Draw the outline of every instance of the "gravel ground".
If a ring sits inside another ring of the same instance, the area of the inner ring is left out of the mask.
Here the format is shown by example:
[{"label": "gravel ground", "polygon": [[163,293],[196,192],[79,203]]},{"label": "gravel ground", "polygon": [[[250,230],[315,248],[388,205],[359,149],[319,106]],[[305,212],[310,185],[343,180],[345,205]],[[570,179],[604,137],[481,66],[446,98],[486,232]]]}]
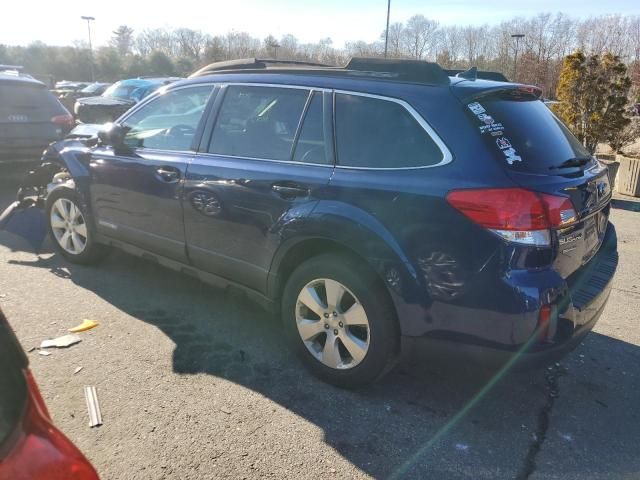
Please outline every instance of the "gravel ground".
[{"label": "gravel ground", "polygon": [[[88,456],[103,479],[326,478],[450,478],[615,479],[640,477],[640,347],[640,202],[619,198],[611,216],[618,230],[621,261],[609,303],[593,334],[556,369],[509,373],[496,377],[471,365],[416,359],[405,362],[379,383],[358,392],[344,391],[326,385],[309,376],[284,347],[278,322],[246,300],[116,251],[98,267],[73,266],[52,253],[48,244],[39,256],[28,252],[24,240],[0,231],[0,304],[26,350],[39,344],[42,339],[61,335],[87,317],[101,322],[98,327],[82,334],[82,343],[45,357],[29,353],[32,368],[55,422]],[[97,385],[105,425],[90,429],[83,394],[83,385]],[[0,207],[7,206],[16,190],[16,174],[0,177]]]}]

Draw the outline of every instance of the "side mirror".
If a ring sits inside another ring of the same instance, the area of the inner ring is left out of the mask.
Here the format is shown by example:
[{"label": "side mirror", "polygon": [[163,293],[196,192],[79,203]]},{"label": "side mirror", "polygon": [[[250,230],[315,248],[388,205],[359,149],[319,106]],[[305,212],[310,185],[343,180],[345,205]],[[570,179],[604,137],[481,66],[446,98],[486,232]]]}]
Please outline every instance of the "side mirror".
[{"label": "side mirror", "polygon": [[130,130],[126,127],[116,123],[106,123],[98,132],[98,138],[101,144],[111,146],[116,153],[131,153],[132,151],[131,147],[125,143],[126,133]]}]

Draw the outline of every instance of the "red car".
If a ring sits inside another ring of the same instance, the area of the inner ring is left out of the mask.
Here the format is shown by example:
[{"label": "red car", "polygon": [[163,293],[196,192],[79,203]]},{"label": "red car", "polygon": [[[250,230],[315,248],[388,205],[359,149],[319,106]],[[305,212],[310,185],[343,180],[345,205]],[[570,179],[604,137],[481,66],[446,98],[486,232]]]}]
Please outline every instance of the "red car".
[{"label": "red car", "polygon": [[28,367],[28,360],[2,312],[0,312],[0,480],[98,480],[98,476],[93,467],[78,449],[53,424],[47,409],[33,376]]}]

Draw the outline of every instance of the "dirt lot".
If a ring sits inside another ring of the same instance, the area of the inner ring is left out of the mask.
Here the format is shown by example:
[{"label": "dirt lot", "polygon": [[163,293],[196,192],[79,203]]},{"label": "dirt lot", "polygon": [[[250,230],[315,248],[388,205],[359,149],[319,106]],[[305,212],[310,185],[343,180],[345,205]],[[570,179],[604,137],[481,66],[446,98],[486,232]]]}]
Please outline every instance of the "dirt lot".
[{"label": "dirt lot", "polygon": [[[100,321],[99,327],[82,334],[82,343],[45,357],[30,353],[31,365],[56,423],[89,456],[103,479],[316,478],[450,478],[615,479],[640,477],[640,330],[640,202],[617,199],[612,218],[618,230],[621,261],[610,301],[593,334],[554,371],[512,372],[495,378],[470,366],[452,366],[419,360],[403,364],[377,385],[355,392],[337,390],[311,378],[284,348],[278,323],[252,304],[146,262],[115,252],[98,268],[72,266],[51,253],[49,245],[40,256],[28,252],[24,240],[0,231],[0,304],[27,350],[48,337],[60,335],[86,317]],[[105,425],[90,430],[82,389],[84,385],[97,385]],[[16,176],[0,177],[0,208],[9,204],[16,187]]]}]

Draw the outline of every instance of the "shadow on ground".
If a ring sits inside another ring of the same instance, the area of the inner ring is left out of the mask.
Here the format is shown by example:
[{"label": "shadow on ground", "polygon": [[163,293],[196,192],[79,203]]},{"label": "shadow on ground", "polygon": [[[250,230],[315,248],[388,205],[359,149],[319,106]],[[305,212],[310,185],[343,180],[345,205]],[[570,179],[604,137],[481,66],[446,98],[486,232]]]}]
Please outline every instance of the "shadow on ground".
[{"label": "shadow on ground", "polygon": [[[225,378],[258,392],[321,428],[326,442],[353,464],[374,477],[432,478],[528,478],[537,468],[536,461],[547,437],[554,430],[550,426],[554,405],[563,395],[574,396],[576,392],[563,392],[561,387],[567,370],[563,367],[525,372],[509,372],[494,379],[494,373],[468,366],[415,358],[403,363],[380,382],[361,391],[345,391],[330,387],[312,378],[285,349],[278,321],[243,298],[213,289],[193,279],[115,251],[99,268],[70,265],[57,256],[28,262],[11,262],[48,271],[93,292],[136,319],[156,326],[175,343],[173,370],[180,374],[204,373]],[[569,371],[575,370],[577,389],[582,381],[587,387],[578,392],[580,401],[599,412],[613,413],[617,402],[640,397],[631,381],[617,384],[622,391],[615,397],[604,394],[618,363],[626,364],[627,371],[640,375],[640,355],[636,346],[594,333],[580,350],[580,356],[570,361]],[[565,478],[582,478],[583,472],[596,479],[601,472],[616,478],[640,471],[640,460],[634,452],[636,443],[625,442],[615,458],[625,458],[624,462],[601,460],[582,465],[573,463],[575,472],[563,470]],[[592,442],[583,447],[594,455],[601,451],[607,436],[594,435]],[[640,423],[628,424],[630,438],[638,438]],[[490,384],[485,396],[477,394]]]},{"label": "shadow on ground", "polygon": [[[173,370],[183,375],[202,373],[225,378],[262,394],[322,429],[325,442],[358,468],[377,478],[630,478],[640,471],[637,439],[640,435],[640,424],[635,413],[640,397],[635,379],[640,376],[640,348],[593,332],[582,346],[559,367],[526,372],[510,371],[500,375],[466,364],[452,364],[446,359],[437,362],[420,357],[407,360],[378,383],[360,391],[344,391],[326,385],[311,377],[285,348],[278,321],[245,299],[220,290],[215,290],[195,280],[116,251],[98,267],[84,267],[66,263],[58,256],[14,263],[50,272],[90,291],[133,318],[154,325],[175,343]],[[3,244],[17,251],[25,244],[15,237],[3,235]],[[557,429],[553,423],[569,423],[577,438]],[[551,459],[542,464],[540,457],[552,442]],[[569,414],[558,420],[558,403],[562,402]],[[0,200],[5,204],[8,194],[3,189]],[[50,252],[50,244],[45,243],[44,250]]]}]

